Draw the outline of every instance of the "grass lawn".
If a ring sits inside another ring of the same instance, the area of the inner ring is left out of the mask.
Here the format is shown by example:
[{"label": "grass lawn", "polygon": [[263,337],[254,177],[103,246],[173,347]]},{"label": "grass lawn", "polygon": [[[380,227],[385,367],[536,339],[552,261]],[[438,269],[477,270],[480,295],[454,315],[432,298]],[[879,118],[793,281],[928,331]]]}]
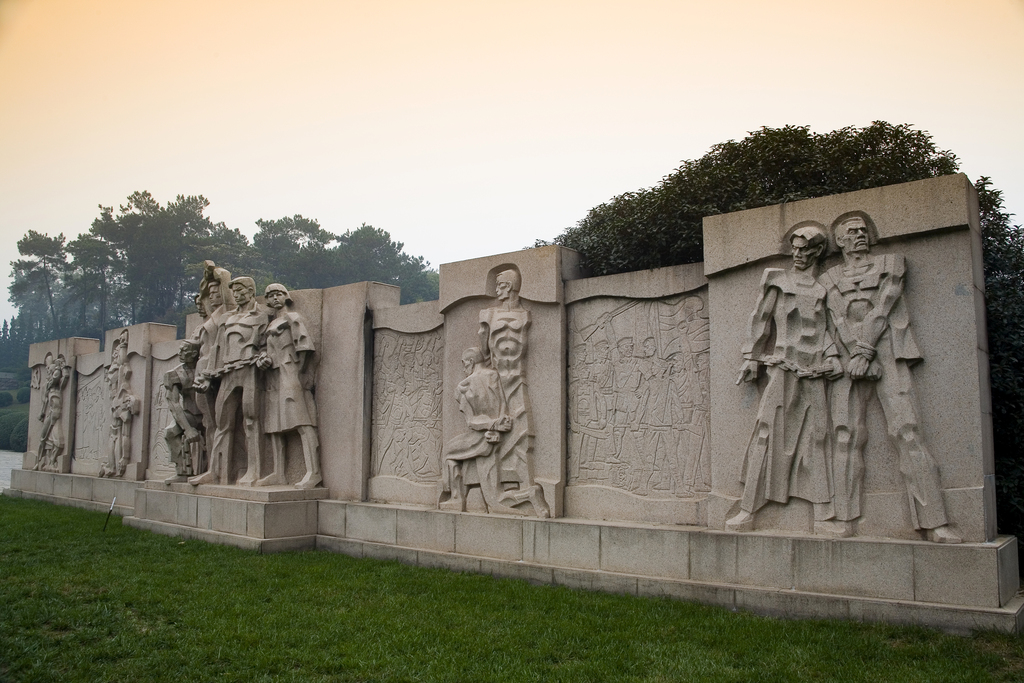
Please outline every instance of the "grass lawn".
[{"label": "grass lawn", "polygon": [[243,681],[264,680],[389,681],[971,681],[1024,679],[1024,637],[984,634],[965,639],[924,629],[823,621],[782,621],[680,602],[583,592],[317,552],[267,555],[157,535],[125,527],[114,516],[103,533],[104,514],[0,496],[0,681]]}]

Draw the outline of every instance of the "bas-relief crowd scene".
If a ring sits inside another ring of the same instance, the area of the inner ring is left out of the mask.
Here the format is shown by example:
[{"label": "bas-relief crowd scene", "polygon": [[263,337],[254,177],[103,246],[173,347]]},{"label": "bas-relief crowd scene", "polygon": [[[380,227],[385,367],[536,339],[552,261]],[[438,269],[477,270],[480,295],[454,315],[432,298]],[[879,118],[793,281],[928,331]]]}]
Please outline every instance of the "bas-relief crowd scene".
[{"label": "bas-relief crowd scene", "polygon": [[[809,221],[792,227],[784,242],[793,266],[765,269],[750,318],[749,338],[742,344],[738,383],[761,381],[757,416],[751,432],[741,469],[742,497],[725,527],[736,532],[755,530],[758,512],[767,504],[786,504],[793,496],[813,504],[816,534],[842,537],[854,534],[863,496],[869,405],[878,402],[890,440],[896,447],[913,526],[935,542],[959,543],[946,518],[939,472],[920,429],[911,367],[920,361],[903,295],[906,264],[899,254],[872,255],[876,234],[869,215],[856,211],[837,218],[831,228]],[[316,487],[322,483],[314,382],[316,349],[306,321],[282,284],[269,285],[258,303],[254,282],[206,262],[195,303],[203,322],[178,348],[177,364],[153,379],[156,414],[166,421],[150,439],[151,471],[170,470],[165,481],[223,485]],[[566,432],[566,486],[605,487],[648,499],[694,499],[712,491],[710,452],[710,325],[706,287],[686,293],[651,299],[599,296],[567,305]],[[463,377],[455,387],[443,387],[444,328],[413,334],[380,329],[374,333],[370,477],[394,477],[436,490],[438,509],[464,511],[474,488],[488,513],[549,517],[553,509],[533,475],[533,431],[526,362],[531,331],[531,316],[518,299],[523,279],[517,269],[497,274],[493,304],[479,311],[478,345],[461,350]],[[131,454],[132,425],[143,403],[133,390],[128,329],[112,343],[105,368],[80,374],[74,458],[96,461],[100,477],[122,477]],[[62,355],[48,357],[32,380],[44,400],[35,469],[54,470],[63,448],[60,425],[71,369]],[[442,402],[456,402],[465,424],[452,439],[442,440]],[[286,439],[301,443],[303,477],[290,483],[286,476]],[[819,273],[830,242],[842,253],[842,263]],[[87,435],[106,428],[108,437],[96,445]],[[244,452],[243,463],[232,465],[235,452]],[[269,470],[260,452],[269,446]]]}]

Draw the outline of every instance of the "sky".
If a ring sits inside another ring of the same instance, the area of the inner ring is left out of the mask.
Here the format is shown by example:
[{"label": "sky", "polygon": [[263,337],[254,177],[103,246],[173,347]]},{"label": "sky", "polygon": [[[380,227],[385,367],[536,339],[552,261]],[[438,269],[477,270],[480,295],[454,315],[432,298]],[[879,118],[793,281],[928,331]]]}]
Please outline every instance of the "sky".
[{"label": "sky", "polygon": [[[88,230],[101,205],[118,207],[133,191],[147,190],[163,204],[179,195],[204,195],[211,203],[206,215],[252,237],[256,220],[302,214],[338,234],[368,223],[387,231],[411,253],[438,264],[519,249],[555,236],[616,194],[653,185],[687,159],[700,158],[716,143],[743,137],[762,126],[809,125],[816,133],[883,120],[929,131],[938,147],[954,151],[971,180],[986,174],[1004,194],[1008,210],[1024,218],[1024,0],[860,0],[842,3],[817,0],[420,0],[0,0],[0,283],[6,295],[8,263],[18,257],[16,243],[29,229],[70,238]],[[15,311],[0,301],[0,318]]]}]

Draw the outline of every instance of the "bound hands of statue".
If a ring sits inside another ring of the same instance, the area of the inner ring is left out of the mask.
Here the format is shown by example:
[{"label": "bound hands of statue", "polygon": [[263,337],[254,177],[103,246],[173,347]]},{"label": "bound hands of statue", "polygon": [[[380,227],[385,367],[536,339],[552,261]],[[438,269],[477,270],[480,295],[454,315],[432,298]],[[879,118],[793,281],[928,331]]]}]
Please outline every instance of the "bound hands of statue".
[{"label": "bound hands of statue", "polygon": [[751,382],[756,380],[758,373],[759,365],[757,361],[750,360],[746,360],[741,367],[739,375],[735,383],[738,385],[744,382]]},{"label": "bound hands of statue", "polygon": [[507,432],[511,430],[512,426],[512,418],[506,415],[496,420],[493,426],[493,430],[500,432]]},{"label": "bound hands of statue", "polygon": [[210,379],[207,377],[200,377],[195,380],[193,384],[194,389],[200,393],[204,393],[210,389],[211,383]]},{"label": "bound hands of statue", "polygon": [[190,445],[195,443],[200,440],[201,436],[198,430],[189,428],[185,430],[184,435],[185,439],[185,443]]},{"label": "bound hands of statue", "polygon": [[862,355],[854,355],[849,362],[849,374],[852,379],[863,379],[867,374],[870,363],[869,359]]},{"label": "bound hands of statue", "polygon": [[257,358],[255,364],[260,370],[264,370],[268,369],[272,366],[272,362],[265,352],[261,352]]}]

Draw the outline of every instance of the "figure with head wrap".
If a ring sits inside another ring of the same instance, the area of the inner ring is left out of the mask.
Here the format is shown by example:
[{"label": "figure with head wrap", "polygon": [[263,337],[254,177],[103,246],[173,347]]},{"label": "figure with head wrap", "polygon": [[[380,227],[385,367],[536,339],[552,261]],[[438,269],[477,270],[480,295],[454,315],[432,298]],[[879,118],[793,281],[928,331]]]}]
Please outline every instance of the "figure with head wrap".
[{"label": "figure with head wrap", "polygon": [[816,279],[818,265],[828,243],[823,227],[809,222],[794,229],[789,236],[793,267],[789,270],[769,268],[764,271],[757,302],[751,316],[749,338],[742,351],[744,360],[736,383],[755,381],[762,366],[768,377],[745,456],[741,477],[744,486],[739,513],[727,521],[727,528],[737,531],[753,531],[755,514],[769,501],[784,504],[793,496],[813,503],[816,533],[827,533],[832,506],[830,419],[827,398],[827,380],[841,377],[843,371],[826,312],[826,290]]},{"label": "figure with head wrap", "polygon": [[287,485],[285,474],[286,434],[297,431],[302,443],[306,474],[295,486],[301,489],[315,488],[321,481],[316,407],[311,389],[312,384],[311,363],[315,349],[303,315],[291,310],[292,300],[288,291],[283,285],[274,283],[265,288],[266,305],[275,312],[265,331],[265,349],[257,361],[257,367],[264,371],[263,429],[269,435],[273,456],[273,471],[255,483],[259,485]]}]

